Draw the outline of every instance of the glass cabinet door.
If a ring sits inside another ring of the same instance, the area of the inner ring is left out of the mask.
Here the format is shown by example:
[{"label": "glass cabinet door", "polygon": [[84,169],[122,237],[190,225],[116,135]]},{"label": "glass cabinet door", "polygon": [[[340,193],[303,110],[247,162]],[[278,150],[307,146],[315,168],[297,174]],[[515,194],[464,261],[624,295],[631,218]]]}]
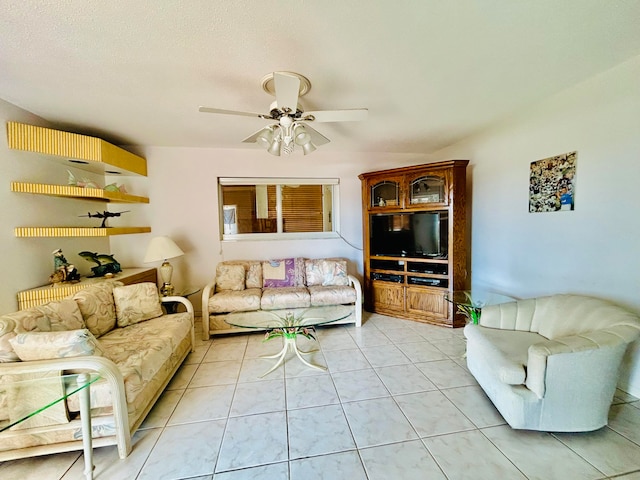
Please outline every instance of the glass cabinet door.
[{"label": "glass cabinet door", "polygon": [[387,179],[386,180],[375,182],[370,186],[370,207],[396,207],[401,206],[400,185],[400,181],[396,181]]},{"label": "glass cabinet door", "polygon": [[409,206],[424,206],[427,204],[447,204],[447,187],[446,176],[443,174],[432,174],[420,176],[410,180],[408,186]]}]

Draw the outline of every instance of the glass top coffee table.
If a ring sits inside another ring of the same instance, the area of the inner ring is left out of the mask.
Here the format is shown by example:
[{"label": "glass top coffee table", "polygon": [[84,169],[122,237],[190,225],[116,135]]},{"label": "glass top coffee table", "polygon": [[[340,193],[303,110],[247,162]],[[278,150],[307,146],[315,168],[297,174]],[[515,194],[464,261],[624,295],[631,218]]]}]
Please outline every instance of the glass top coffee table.
[{"label": "glass top coffee table", "polygon": [[458,290],[444,294],[445,300],[454,304],[462,314],[468,318],[471,323],[477,324],[480,317],[482,308],[489,305],[493,305],[515,301],[513,297],[485,290],[477,289],[472,290]]},{"label": "glass top coffee table", "polygon": [[313,364],[301,357],[314,352],[318,350],[302,351],[297,348],[296,337],[300,335],[315,340],[315,327],[343,320],[353,313],[353,306],[336,305],[338,306],[322,306],[273,311],[265,311],[239,312],[228,314],[224,320],[229,324],[238,327],[263,330],[267,331],[265,341],[275,338],[282,337],[284,341],[283,349],[275,355],[264,356],[260,358],[278,358],[276,364],[261,376],[262,378],[284,363],[288,351],[294,353],[302,363],[309,367],[325,371],[325,367]]},{"label": "glass top coffee table", "polygon": [[[63,402],[72,395],[79,393],[80,397],[80,413],[85,466],[84,474],[88,480],[93,479],[92,436],[90,405],[90,386],[102,377],[96,373],[90,373],[61,375],[52,370],[48,375],[24,374],[12,374],[4,375],[0,384],[0,392],[9,401],[10,419],[4,422],[0,422],[0,433],[13,428],[19,428],[23,425],[27,428],[46,425],[57,422],[56,417],[62,415],[66,418],[66,407]],[[32,421],[32,426],[26,423]],[[54,412],[56,408],[60,409]]]}]

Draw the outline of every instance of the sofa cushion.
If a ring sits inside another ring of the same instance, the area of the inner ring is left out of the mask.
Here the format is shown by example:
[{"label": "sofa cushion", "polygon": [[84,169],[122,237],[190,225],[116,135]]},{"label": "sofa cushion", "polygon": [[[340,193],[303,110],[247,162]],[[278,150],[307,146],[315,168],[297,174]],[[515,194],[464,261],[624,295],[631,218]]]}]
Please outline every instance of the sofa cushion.
[{"label": "sofa cushion", "polygon": [[[102,337],[100,343],[104,351],[104,355],[117,365],[124,378],[125,391],[129,414],[137,416],[149,403],[157,390],[163,384],[190,347],[191,323],[190,315],[184,312],[152,319],[123,328],[116,328]],[[107,381],[100,380],[91,386],[91,408],[107,408],[103,413],[111,411],[111,394]],[[68,409],[73,412],[79,411],[79,399],[77,394],[68,399]]]},{"label": "sofa cushion", "polygon": [[65,299],[58,301],[53,301],[43,305],[33,307],[29,309],[8,314],[0,317],[0,362],[20,361],[12,347],[10,341],[17,333],[33,331],[37,332],[60,331],[82,329],[86,327],[84,320],[76,302],[71,299]]},{"label": "sofa cushion", "polygon": [[118,327],[123,327],[154,318],[158,317],[163,315],[157,287],[154,283],[146,282],[115,287],[113,293],[116,310],[117,323]]},{"label": "sofa cushion", "polygon": [[240,311],[252,311],[260,309],[261,288],[253,288],[240,291],[233,291],[229,290],[216,293],[209,299],[208,308],[210,313],[224,313]]},{"label": "sofa cushion", "polygon": [[266,310],[270,310],[296,308],[310,307],[310,298],[309,291],[304,287],[282,287],[278,288],[263,288],[262,295],[260,302],[261,309]]},{"label": "sofa cushion", "polygon": [[12,423],[52,402],[52,405],[39,413],[11,427],[12,431],[69,423],[69,418],[67,409],[64,402],[53,403],[64,395],[65,391],[64,381],[60,369],[40,372],[3,375],[0,379],[0,390],[3,395],[3,401],[6,405],[5,419]]},{"label": "sofa cushion", "polygon": [[542,336],[533,332],[495,329],[469,324],[464,328],[464,333],[469,341],[468,345],[472,343],[474,347],[481,350],[483,359],[502,383],[513,385],[524,385],[526,380],[526,368],[528,360],[528,349],[531,345],[547,340]]},{"label": "sofa cushion", "polygon": [[102,351],[97,341],[88,329],[80,329],[79,330],[48,332],[33,332],[21,333],[11,340],[10,342],[19,358],[23,361],[43,360],[61,358],[91,355],[102,355]]},{"label": "sofa cushion", "polygon": [[347,273],[347,264],[345,259],[307,259],[305,263],[306,282],[307,286],[330,286],[349,285],[349,281]]},{"label": "sofa cushion", "polygon": [[122,286],[122,282],[106,281],[88,287],[78,292],[72,297],[76,302],[90,332],[97,338],[115,328],[116,324],[116,313],[113,295],[113,290],[114,286]]},{"label": "sofa cushion", "polygon": [[356,302],[356,292],[354,288],[350,286],[310,286],[308,289],[310,297],[311,306],[334,305],[343,304],[348,304]]},{"label": "sofa cushion", "polygon": [[245,289],[245,279],[246,275],[245,267],[241,264],[237,264],[219,263],[216,268],[216,291],[227,291],[225,290],[239,291]]}]

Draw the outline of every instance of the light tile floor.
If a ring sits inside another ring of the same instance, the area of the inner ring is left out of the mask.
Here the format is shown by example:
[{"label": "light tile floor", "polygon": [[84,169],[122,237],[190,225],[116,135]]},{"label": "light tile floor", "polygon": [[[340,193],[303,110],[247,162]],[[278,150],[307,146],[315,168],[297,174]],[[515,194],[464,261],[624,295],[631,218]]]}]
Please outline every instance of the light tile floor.
[{"label": "light tile floor", "polygon": [[[224,336],[200,343],[179,371],[135,437],[133,451],[127,459],[119,461],[115,447],[95,448],[95,479],[293,480],[488,479],[605,479],[640,480],[640,401],[619,390],[611,410],[609,426],[595,432],[580,434],[551,434],[510,429],[465,368],[463,331],[420,324],[374,314],[365,314],[366,323],[359,329],[349,325],[318,329],[319,351],[311,356],[312,361],[329,367],[328,373],[309,369],[294,358],[264,378],[258,377],[272,366],[273,359],[262,359],[258,356],[275,353],[282,347],[277,339],[264,343],[262,334]],[[83,459],[78,452],[0,463],[1,480],[82,479]],[[302,338],[302,348],[310,348],[314,344]]]}]

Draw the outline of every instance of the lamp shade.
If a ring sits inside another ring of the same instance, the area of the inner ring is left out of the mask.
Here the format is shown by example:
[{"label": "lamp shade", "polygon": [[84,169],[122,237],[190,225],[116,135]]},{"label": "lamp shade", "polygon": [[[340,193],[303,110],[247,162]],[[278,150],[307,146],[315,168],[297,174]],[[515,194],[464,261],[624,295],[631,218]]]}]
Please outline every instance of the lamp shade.
[{"label": "lamp shade", "polygon": [[184,253],[176,244],[172,239],[167,236],[159,236],[152,239],[147,249],[143,262],[148,263],[164,260],[184,255]]}]

